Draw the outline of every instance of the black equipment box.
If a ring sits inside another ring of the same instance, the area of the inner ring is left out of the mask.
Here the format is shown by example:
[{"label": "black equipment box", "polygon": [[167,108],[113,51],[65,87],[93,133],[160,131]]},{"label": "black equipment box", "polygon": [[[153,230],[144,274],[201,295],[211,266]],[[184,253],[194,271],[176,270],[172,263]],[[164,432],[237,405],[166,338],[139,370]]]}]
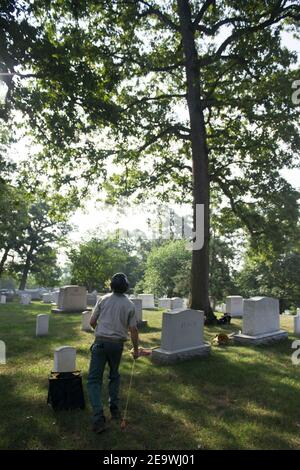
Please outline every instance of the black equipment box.
[{"label": "black equipment box", "polygon": [[52,406],[55,411],[62,410],[84,409],[85,405],[82,383],[82,376],[80,371],[75,371],[73,372],[51,372],[49,379],[48,398],[47,403]]}]

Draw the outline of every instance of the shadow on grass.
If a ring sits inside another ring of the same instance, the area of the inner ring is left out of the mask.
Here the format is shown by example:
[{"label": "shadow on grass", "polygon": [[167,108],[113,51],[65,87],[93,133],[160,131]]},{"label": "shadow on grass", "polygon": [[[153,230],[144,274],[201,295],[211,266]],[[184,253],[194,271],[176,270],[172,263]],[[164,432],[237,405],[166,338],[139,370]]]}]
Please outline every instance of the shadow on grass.
[{"label": "shadow on grass", "polygon": [[[271,345],[251,347],[232,344],[224,348],[213,347],[211,357],[196,359],[170,366],[157,366],[152,364],[148,358],[140,358],[136,365],[128,412],[128,427],[123,433],[117,423],[109,423],[110,429],[101,436],[96,436],[90,432],[90,406],[84,411],[63,412],[55,413],[46,405],[48,377],[50,370],[54,346],[61,345],[65,341],[77,348],[79,366],[83,371],[83,380],[86,399],[86,380],[89,361],[89,345],[93,340],[93,336],[80,331],[81,326],[77,316],[51,316],[50,330],[51,336],[43,338],[35,338],[35,313],[41,313],[41,305],[35,305],[21,311],[13,311],[12,322],[9,321],[9,312],[0,311],[0,332],[4,331],[9,347],[9,362],[0,373],[0,412],[1,448],[14,449],[153,449],[247,449],[284,449],[300,447],[299,433],[300,419],[298,400],[300,390],[299,369],[291,364],[290,356],[292,351],[290,340]],[[129,383],[132,363],[127,344],[121,365],[121,402],[124,407]],[[151,347],[160,343],[159,326],[160,316],[153,314],[149,331],[141,331],[142,344]],[[241,329],[238,321],[230,325],[205,328],[205,338],[210,339],[221,330],[227,333]],[[104,381],[103,396],[107,411],[107,372]],[[5,315],[6,322],[1,322]]]},{"label": "shadow on grass", "polygon": [[[160,404],[166,395],[174,410],[178,410],[191,423],[200,429],[205,428],[216,435],[219,448],[292,448],[293,437],[298,434],[300,416],[298,404],[299,388],[299,372],[290,362],[290,341],[285,341],[280,344],[269,346],[261,346],[255,350],[255,354],[261,354],[260,361],[244,363],[233,361],[224,354],[225,350],[213,350],[211,357],[207,359],[195,360],[174,365],[170,375],[170,367],[164,366],[158,366],[156,370],[165,377],[165,381],[159,380],[159,389],[152,388],[151,398]],[[242,354],[250,360],[253,353],[251,348],[246,351],[240,351],[241,347],[231,346],[227,349],[238,354]],[[170,382],[176,383],[177,387],[170,387]],[[151,381],[155,385],[156,381],[152,374]],[[287,371],[291,377],[287,381]],[[239,434],[243,428],[244,436]]]}]

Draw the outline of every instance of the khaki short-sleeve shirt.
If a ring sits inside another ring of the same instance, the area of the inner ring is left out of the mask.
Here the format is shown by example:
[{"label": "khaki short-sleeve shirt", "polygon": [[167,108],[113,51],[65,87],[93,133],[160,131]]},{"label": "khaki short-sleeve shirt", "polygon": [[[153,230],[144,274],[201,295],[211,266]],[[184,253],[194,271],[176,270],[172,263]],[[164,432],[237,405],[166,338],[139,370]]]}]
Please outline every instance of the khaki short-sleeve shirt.
[{"label": "khaki short-sleeve shirt", "polygon": [[126,341],[129,327],[133,327],[137,325],[137,319],[135,311],[135,306],[125,294],[110,293],[99,299],[93,311],[91,319],[97,320],[97,325],[95,329],[95,336],[101,336],[110,338],[119,339]]}]

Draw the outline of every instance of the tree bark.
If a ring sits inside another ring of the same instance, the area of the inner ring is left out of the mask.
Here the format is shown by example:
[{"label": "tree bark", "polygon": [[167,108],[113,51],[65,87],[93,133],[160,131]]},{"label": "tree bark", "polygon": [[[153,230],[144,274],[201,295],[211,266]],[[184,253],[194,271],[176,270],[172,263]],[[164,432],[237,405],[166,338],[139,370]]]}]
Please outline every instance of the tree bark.
[{"label": "tree bark", "polygon": [[26,257],[26,260],[22,274],[21,280],[19,286],[19,290],[23,290],[25,289],[28,276],[31,267],[32,259],[32,255],[35,247],[31,246]]},{"label": "tree bark", "polygon": [[189,0],[177,0],[178,11],[183,48],[185,59],[185,63],[187,94],[187,100],[190,122],[192,151],[193,189],[193,216],[194,232],[196,228],[196,210],[197,204],[204,204],[204,246],[200,249],[193,249],[192,254],[191,295],[190,304],[191,308],[198,309],[204,311],[207,324],[216,320],[210,305],[209,298],[209,207],[210,200],[208,161],[208,152],[206,140],[206,133],[204,115],[201,102],[200,72],[193,28],[191,10]]},{"label": "tree bark", "polygon": [[6,247],[4,251],[3,255],[0,262],[0,278],[1,278],[4,271],[4,266],[6,262],[10,249],[10,247]]}]

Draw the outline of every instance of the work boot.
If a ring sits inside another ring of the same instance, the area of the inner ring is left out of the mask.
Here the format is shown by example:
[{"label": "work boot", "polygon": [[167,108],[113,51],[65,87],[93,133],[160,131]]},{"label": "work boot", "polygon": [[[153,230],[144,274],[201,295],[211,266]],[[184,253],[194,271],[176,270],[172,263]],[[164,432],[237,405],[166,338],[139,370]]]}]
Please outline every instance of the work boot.
[{"label": "work boot", "polygon": [[110,408],[111,417],[113,420],[117,420],[121,419],[121,414],[118,408]]},{"label": "work boot", "polygon": [[103,416],[98,419],[98,420],[93,423],[92,431],[98,434],[102,433],[106,428],[105,421],[106,423],[105,416]]}]

